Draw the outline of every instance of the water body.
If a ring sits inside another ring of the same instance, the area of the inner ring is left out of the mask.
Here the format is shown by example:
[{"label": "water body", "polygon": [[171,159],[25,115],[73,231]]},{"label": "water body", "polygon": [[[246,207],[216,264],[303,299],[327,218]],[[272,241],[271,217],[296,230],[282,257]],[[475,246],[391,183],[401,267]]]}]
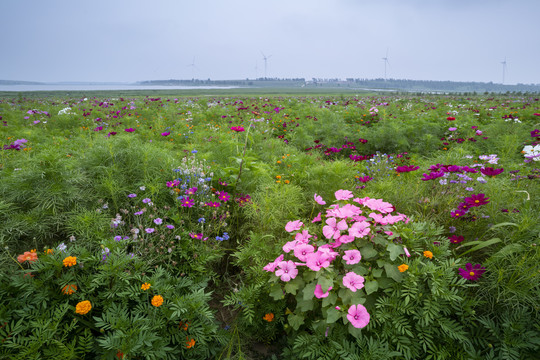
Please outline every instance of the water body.
[{"label": "water body", "polygon": [[186,90],[209,89],[227,89],[240,88],[237,86],[185,86],[145,85],[115,84],[45,84],[43,85],[0,85],[0,91],[20,92],[39,91],[92,91],[115,90]]}]

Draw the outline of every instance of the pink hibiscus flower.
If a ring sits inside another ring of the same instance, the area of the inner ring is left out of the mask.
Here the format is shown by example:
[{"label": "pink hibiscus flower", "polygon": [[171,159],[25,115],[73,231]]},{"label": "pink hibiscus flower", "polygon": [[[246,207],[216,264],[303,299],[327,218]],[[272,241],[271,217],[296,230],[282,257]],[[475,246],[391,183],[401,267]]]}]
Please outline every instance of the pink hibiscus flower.
[{"label": "pink hibiscus flower", "polygon": [[349,308],[347,318],[355,328],[361,328],[366,327],[370,320],[370,315],[367,310],[363,305],[359,304],[357,305],[353,305]]},{"label": "pink hibiscus flower", "polygon": [[298,244],[294,249],[294,255],[300,260],[305,262],[307,259],[308,254],[314,253],[315,252],[315,248],[311,245],[307,244]]},{"label": "pink hibiscus flower", "polygon": [[335,196],[337,200],[347,200],[353,197],[353,193],[351,191],[347,190],[339,190],[335,192]]},{"label": "pink hibiscus flower", "polygon": [[325,205],[326,203],[322,198],[322,197],[318,195],[315,192],[314,197],[315,202],[316,202],[320,205]]},{"label": "pink hibiscus flower", "polygon": [[278,266],[278,270],[276,270],[275,275],[279,277],[282,281],[287,282],[296,277],[298,273],[298,270],[294,262],[289,260],[290,261],[282,261],[276,266]]},{"label": "pink hibiscus flower", "polygon": [[343,259],[346,260],[346,264],[351,265],[360,262],[361,258],[361,254],[358,250],[354,249],[350,250],[346,250]]},{"label": "pink hibiscus flower", "polygon": [[322,288],[320,284],[317,284],[315,289],[314,292],[315,297],[319,298],[324,298],[328,296],[329,295],[329,291],[332,290],[332,287],[329,287],[327,292],[323,293]]},{"label": "pink hibiscus flower", "polygon": [[345,220],[342,220],[338,223],[336,223],[336,219],[332,217],[326,220],[327,225],[323,227],[323,235],[328,239],[335,238],[333,239],[337,239],[341,236],[340,231],[348,229],[348,226]]},{"label": "pink hibiscus flower", "polygon": [[355,293],[358,289],[362,289],[364,286],[364,278],[361,276],[353,272],[348,272],[343,278],[343,285],[348,288]]},{"label": "pink hibiscus flower", "polygon": [[294,220],[296,221],[291,221],[286,224],[285,229],[288,232],[290,232],[298,230],[303,226],[303,223],[299,220]]}]

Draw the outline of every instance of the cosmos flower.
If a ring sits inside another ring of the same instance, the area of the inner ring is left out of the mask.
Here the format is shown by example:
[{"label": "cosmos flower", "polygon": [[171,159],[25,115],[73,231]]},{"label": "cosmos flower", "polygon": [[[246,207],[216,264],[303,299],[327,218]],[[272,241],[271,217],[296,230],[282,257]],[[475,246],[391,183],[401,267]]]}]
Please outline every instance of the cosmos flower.
[{"label": "cosmos flower", "polygon": [[471,263],[467,263],[465,267],[465,269],[459,268],[459,274],[464,278],[468,280],[475,281],[477,281],[482,275],[486,270],[486,269],[479,264],[474,265],[474,267]]}]

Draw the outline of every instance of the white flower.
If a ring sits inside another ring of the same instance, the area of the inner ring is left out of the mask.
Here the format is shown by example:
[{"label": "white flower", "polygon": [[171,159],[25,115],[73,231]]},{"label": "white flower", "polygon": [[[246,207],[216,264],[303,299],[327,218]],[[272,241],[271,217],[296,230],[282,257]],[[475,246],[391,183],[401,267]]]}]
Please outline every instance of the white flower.
[{"label": "white flower", "polygon": [[540,161],[540,144],[539,144],[535,146],[529,145],[525,146],[522,151],[527,159],[531,159],[535,161]]}]

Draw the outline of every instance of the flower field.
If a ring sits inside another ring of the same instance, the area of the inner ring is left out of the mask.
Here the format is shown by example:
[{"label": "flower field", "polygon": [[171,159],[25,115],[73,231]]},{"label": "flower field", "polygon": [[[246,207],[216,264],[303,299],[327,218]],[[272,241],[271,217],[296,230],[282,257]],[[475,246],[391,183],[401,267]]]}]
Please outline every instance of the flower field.
[{"label": "flower field", "polygon": [[0,245],[0,358],[19,359],[301,359],[534,359],[540,351],[540,201],[540,101],[537,96],[329,96],[256,96],[28,98],[0,98]]}]

